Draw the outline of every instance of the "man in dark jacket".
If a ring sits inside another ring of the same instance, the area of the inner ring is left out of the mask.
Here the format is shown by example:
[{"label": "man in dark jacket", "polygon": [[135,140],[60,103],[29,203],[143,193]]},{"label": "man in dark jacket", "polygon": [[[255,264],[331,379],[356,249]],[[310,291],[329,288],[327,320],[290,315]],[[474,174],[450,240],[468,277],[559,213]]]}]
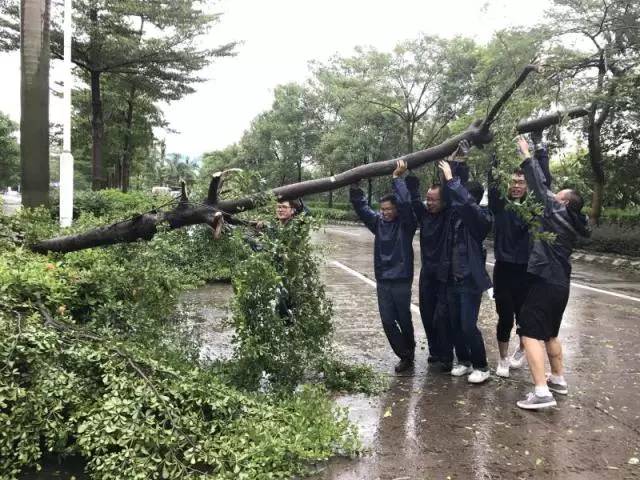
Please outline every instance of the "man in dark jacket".
[{"label": "man in dark jacket", "polygon": [[458,177],[454,177],[449,163],[443,160],[438,164],[446,181],[446,187],[452,208],[449,247],[450,266],[447,287],[447,300],[454,344],[458,363],[450,372],[455,376],[462,376],[468,374],[469,383],[482,383],[488,379],[490,374],[487,362],[484,341],[477,324],[482,293],[492,286],[485,267],[486,256],[483,246],[483,242],[492,226],[491,216],[488,210],[479,206],[485,189],[478,182],[468,182],[465,188]]},{"label": "man in dark jacket", "polygon": [[[427,338],[429,352],[428,363],[440,362],[443,371],[449,373],[452,367],[453,353],[450,337],[446,293],[446,284],[449,272],[449,260],[447,254],[451,211],[447,203],[446,193],[441,184],[433,184],[426,192],[426,204],[422,201],[419,191],[419,179],[411,175],[404,179],[410,194],[412,207],[420,228],[421,267],[419,281],[419,305],[421,317]],[[463,185],[467,182],[469,174],[466,162],[451,161],[451,166],[455,176],[459,176]]]},{"label": "man in dark jacket", "polygon": [[[561,344],[558,338],[559,329],[569,296],[571,268],[570,256],[579,236],[589,236],[588,220],[581,212],[583,205],[583,199],[575,190],[565,189],[555,194],[545,185],[545,176],[537,159],[531,157],[526,140],[521,137],[518,140],[519,153],[524,160],[521,165],[529,188],[538,201],[542,203],[544,210],[540,218],[541,226],[541,233],[555,235],[555,239],[535,238],[529,258],[527,271],[530,275],[529,289],[520,313],[520,329],[535,388],[524,400],[517,402],[518,407],[526,409],[537,409],[555,406],[556,402],[551,391],[566,395],[569,390],[564,376]],[[551,366],[551,375],[546,379],[544,361],[545,349]]]},{"label": "man in dark jacket", "polygon": [[[523,170],[517,169],[512,175],[506,199],[502,197],[490,168],[488,176],[488,205],[494,220],[494,243],[495,265],[493,271],[493,291],[498,318],[497,327],[497,338],[500,356],[495,374],[501,377],[509,377],[509,368],[520,368],[525,358],[524,347],[521,341],[510,360],[508,357],[509,343],[514,321],[519,324],[520,310],[526,297],[528,288],[527,277],[527,266],[529,257],[530,239],[528,223],[515,211],[507,207],[507,202],[520,203],[527,197],[527,186]],[[546,148],[541,144],[542,136],[540,132],[531,136],[536,142],[534,154],[545,174],[547,186],[551,187],[551,175],[549,169],[549,160]],[[494,154],[492,164],[493,169],[499,167],[497,158]]]},{"label": "man in dark jacket", "polygon": [[380,198],[380,213],[374,212],[368,205],[363,191],[355,186],[350,188],[350,200],[358,216],[375,236],[374,247],[374,267],[377,284],[377,292],[379,311],[385,333],[394,352],[401,360],[395,367],[396,372],[402,372],[411,369],[414,362],[415,340],[410,307],[414,257],[412,243],[417,226],[416,220],[411,207],[409,193],[404,182],[400,177],[406,170],[405,161],[398,161],[397,167],[393,174],[393,194]]}]

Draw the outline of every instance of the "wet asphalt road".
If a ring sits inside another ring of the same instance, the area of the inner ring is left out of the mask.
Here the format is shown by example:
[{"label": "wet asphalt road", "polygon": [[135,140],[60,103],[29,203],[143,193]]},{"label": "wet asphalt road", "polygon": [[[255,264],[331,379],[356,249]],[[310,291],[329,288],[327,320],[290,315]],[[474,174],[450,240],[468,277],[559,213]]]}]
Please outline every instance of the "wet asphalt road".
[{"label": "wet asphalt road", "polygon": [[[317,477],[323,480],[371,479],[392,480],[435,479],[510,479],[529,478],[596,479],[640,478],[640,466],[628,463],[640,455],[640,276],[583,264],[575,264],[571,296],[561,330],[570,395],[566,397],[557,396],[558,407],[540,412],[522,411],[514,405],[531,387],[528,369],[512,370],[510,379],[491,378],[485,385],[469,385],[465,378],[453,378],[429,369],[426,360],[426,342],[418,311],[414,308],[414,323],[418,345],[415,375],[401,377],[392,374],[396,359],[387,343],[378,317],[373,276],[372,253],[373,237],[365,228],[328,226],[315,240],[323,247],[326,260],[325,277],[328,293],[334,302],[337,346],[347,357],[368,363],[391,377],[391,388],[379,397],[349,396],[338,398],[339,403],[350,408],[352,418],[359,426],[368,452],[356,460],[333,460]],[[496,316],[492,298],[485,294],[479,317],[491,365],[494,369],[498,357],[495,336]],[[417,307],[417,263],[413,300]],[[418,263],[419,247],[416,240],[414,247]]]},{"label": "wet asphalt road", "polygon": [[[411,376],[395,376],[393,366],[397,360],[389,347],[378,316],[372,260],[373,236],[363,227],[328,227],[314,237],[325,263],[323,272],[328,294],[334,303],[335,345],[347,359],[366,363],[390,377],[390,389],[379,396],[337,395],[338,404],[348,407],[351,419],[358,425],[366,452],[358,459],[335,459],[320,467],[317,480],[520,479],[613,479],[640,478],[640,466],[629,464],[630,459],[640,457],[640,276],[588,264],[574,264],[574,284],[561,330],[570,395],[566,397],[557,396],[558,407],[540,412],[522,411],[514,405],[531,387],[528,369],[512,370],[510,379],[491,378],[485,385],[469,385],[465,378],[455,378],[430,370],[426,361],[426,340],[417,307],[418,263],[414,283],[413,318],[418,345],[415,373]],[[217,284],[186,293],[178,317],[199,329],[205,358],[229,357],[231,332],[221,323],[228,315],[229,285]],[[486,294],[481,305],[480,324],[485,338],[491,369],[495,368],[498,356],[495,335],[496,316],[493,300]],[[416,239],[414,249],[419,263],[419,246]]]}]

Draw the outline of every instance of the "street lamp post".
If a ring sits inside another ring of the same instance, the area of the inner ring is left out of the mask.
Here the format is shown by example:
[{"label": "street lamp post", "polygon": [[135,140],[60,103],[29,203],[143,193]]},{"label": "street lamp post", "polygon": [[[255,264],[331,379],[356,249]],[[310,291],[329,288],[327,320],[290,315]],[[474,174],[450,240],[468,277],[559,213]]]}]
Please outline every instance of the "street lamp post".
[{"label": "street lamp post", "polygon": [[60,202],[60,225],[65,228],[72,224],[73,209],[74,183],[74,164],[73,157],[71,153],[71,120],[72,106],[71,102],[72,78],[71,46],[72,40],[72,0],[65,0],[64,5],[64,21],[63,25],[64,33],[63,88],[63,103],[64,107],[63,130],[63,151],[60,158],[60,180],[59,184]]}]

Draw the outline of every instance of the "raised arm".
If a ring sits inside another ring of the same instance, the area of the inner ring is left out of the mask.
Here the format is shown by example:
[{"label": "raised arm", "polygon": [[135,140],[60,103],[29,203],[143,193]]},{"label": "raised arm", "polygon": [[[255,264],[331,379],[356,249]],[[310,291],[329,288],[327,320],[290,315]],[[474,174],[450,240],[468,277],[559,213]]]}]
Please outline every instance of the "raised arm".
[{"label": "raised arm", "polygon": [[427,212],[426,206],[423,202],[419,192],[420,184],[418,177],[413,175],[409,175],[403,179],[409,193],[412,208],[417,220],[421,221],[424,216]]},{"label": "raised arm", "polygon": [[493,153],[491,163],[487,173],[488,195],[488,207],[491,212],[495,214],[504,210],[506,203],[505,199],[502,196],[499,189],[497,180],[493,177],[493,168],[497,169],[499,165],[498,159],[495,153]]},{"label": "raised arm", "polygon": [[481,241],[485,239],[492,227],[492,221],[491,216],[487,210],[480,207],[475,201],[468,191],[462,184],[459,178],[455,177],[447,181],[446,188],[450,192],[451,206],[458,214],[462,221],[473,237]]},{"label": "raised arm", "polygon": [[369,206],[366,200],[365,195],[362,189],[353,185],[352,185],[349,192],[350,200],[355,211],[358,216],[371,232],[375,234],[379,217]]},{"label": "raised arm", "polygon": [[454,177],[449,163],[445,161],[440,161],[439,166],[446,181],[445,189],[449,191],[450,205],[457,213],[472,236],[481,241],[484,240],[489,232],[492,224],[491,217],[488,211],[480,207],[462,184],[459,177]]},{"label": "raised arm", "polygon": [[524,159],[521,166],[524,172],[528,188],[537,200],[543,204],[545,208],[553,208],[558,203],[555,199],[555,196],[546,183],[547,180],[541,167],[537,159],[530,156],[528,142],[522,137],[518,137],[517,143],[521,157]]},{"label": "raised arm", "polygon": [[415,229],[417,225],[416,218],[413,211],[409,192],[403,178],[399,177],[394,177],[392,183],[392,188],[397,200],[397,209],[399,218],[403,226],[409,229]]},{"label": "raised arm", "polygon": [[550,190],[552,187],[552,181],[553,179],[550,170],[548,150],[544,145],[537,145],[533,156],[538,162],[545,178],[545,184]]}]

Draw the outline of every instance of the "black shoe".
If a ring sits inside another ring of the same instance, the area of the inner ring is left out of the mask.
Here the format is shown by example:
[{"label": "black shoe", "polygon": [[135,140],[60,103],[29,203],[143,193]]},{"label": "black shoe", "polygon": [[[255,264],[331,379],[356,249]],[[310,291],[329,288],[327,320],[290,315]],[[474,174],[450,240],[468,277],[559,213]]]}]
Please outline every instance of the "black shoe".
[{"label": "black shoe", "polygon": [[413,358],[405,358],[403,359],[402,359],[396,364],[394,368],[396,373],[401,373],[409,370],[413,368],[414,366],[414,362]]}]

